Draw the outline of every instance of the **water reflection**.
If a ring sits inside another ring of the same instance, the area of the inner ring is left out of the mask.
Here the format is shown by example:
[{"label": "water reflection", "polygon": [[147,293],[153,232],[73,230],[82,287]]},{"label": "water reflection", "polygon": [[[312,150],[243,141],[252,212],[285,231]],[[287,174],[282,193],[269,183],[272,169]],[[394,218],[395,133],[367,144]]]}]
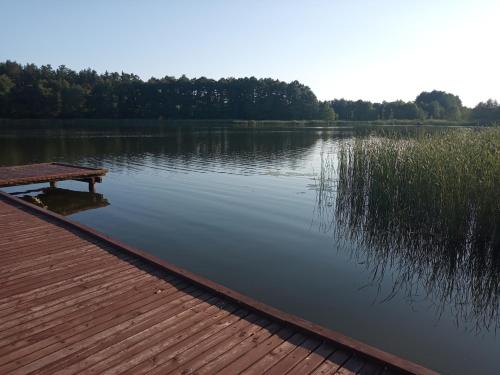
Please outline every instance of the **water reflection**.
[{"label": "water reflection", "polygon": [[[80,163],[95,167],[112,167],[115,173],[141,171],[146,167],[155,170],[186,172],[203,172],[232,173],[249,175],[256,174],[269,174],[281,168],[295,168],[309,155],[315,152],[314,147],[319,141],[324,141],[332,137],[332,131],[315,130],[299,131],[292,130],[266,131],[237,131],[226,129],[219,130],[209,129],[180,129],[166,131],[160,135],[147,132],[131,135],[125,130],[119,134],[105,132],[81,135],[71,134],[66,137],[57,136],[44,138],[43,144],[37,138],[19,131],[8,137],[0,137],[0,165],[13,165],[33,163],[45,161],[62,161],[70,163]],[[337,133],[344,137],[346,133]]]},{"label": "water reflection", "polygon": [[43,208],[48,209],[61,215],[66,216],[80,212],[108,206],[110,202],[101,194],[82,191],[77,191],[59,188],[45,188],[43,189],[27,191],[22,193],[18,192],[16,195],[25,194],[20,197],[28,202]]},{"label": "water reflection", "polygon": [[[499,185],[491,184],[491,191],[484,187],[469,194],[471,179],[451,179],[453,185],[444,190],[441,185],[418,185],[418,192],[401,179],[409,180],[416,170],[404,170],[405,164],[400,155],[394,157],[395,164],[381,165],[386,161],[391,160],[391,156],[384,155],[385,161],[371,157],[364,147],[370,148],[370,143],[361,141],[355,145],[339,145],[328,154],[322,155],[321,168],[314,186],[317,192],[315,209],[321,231],[332,233],[339,248],[349,248],[356,259],[370,270],[374,284],[380,292],[382,283],[389,279],[392,284],[392,292],[378,296],[378,302],[384,302],[400,294],[410,303],[426,298],[435,307],[438,317],[445,313],[451,313],[455,318],[456,324],[479,333],[484,330],[497,330],[500,325],[500,214],[497,190]],[[436,172],[430,164],[425,171],[430,174]]]},{"label": "water reflection", "polygon": [[[495,286],[498,281],[493,258],[487,249],[454,251],[452,242],[440,249],[433,248],[436,238],[428,238],[429,248],[424,247],[425,237],[411,232],[428,228],[425,212],[386,214],[381,200],[370,213],[362,210],[368,199],[348,201],[348,185],[342,194],[346,201],[343,211],[337,203],[337,158],[325,157],[332,146],[334,155],[340,145],[373,135],[373,129],[348,130],[322,129],[287,130],[172,129],[156,135],[142,126],[129,132],[121,128],[115,132],[104,131],[100,128],[78,134],[72,131],[49,131],[41,138],[23,128],[4,138],[0,130],[0,164],[7,165],[54,161],[108,168],[110,172],[98,188],[113,204],[102,210],[92,210],[74,215],[74,219],[109,235],[272,305],[445,373],[462,374],[471,373],[496,374],[500,365],[498,337],[489,325],[490,331],[477,336],[474,331],[464,332],[462,326],[482,320],[495,321]],[[452,322],[457,310],[471,311],[471,298],[479,311],[457,319],[458,328]],[[315,206],[323,229],[326,233],[317,232],[316,223],[311,226],[311,213]],[[439,297],[447,294],[452,287],[452,297],[462,290],[465,296],[453,300]],[[332,251],[332,240],[338,237],[345,251]],[[60,187],[80,189],[81,183],[62,182]],[[398,133],[411,136],[420,130],[398,129]],[[324,182],[318,195],[307,187]],[[421,199],[411,203],[410,208],[416,210],[419,202],[432,201]],[[362,197],[361,189],[353,188],[353,197]],[[374,276],[375,287],[362,287]],[[432,309],[431,298],[441,318],[436,323],[436,312]],[[398,219],[391,223],[376,220],[391,217]],[[491,194],[492,208],[499,195]],[[404,207],[399,204],[389,203],[394,210]],[[434,234],[439,235],[444,227],[436,227]],[[414,244],[404,237],[421,239]],[[314,184],[314,175],[324,176]],[[353,181],[352,187],[366,185]],[[370,181],[362,175],[357,181]],[[480,287],[484,294],[474,294]]]}]

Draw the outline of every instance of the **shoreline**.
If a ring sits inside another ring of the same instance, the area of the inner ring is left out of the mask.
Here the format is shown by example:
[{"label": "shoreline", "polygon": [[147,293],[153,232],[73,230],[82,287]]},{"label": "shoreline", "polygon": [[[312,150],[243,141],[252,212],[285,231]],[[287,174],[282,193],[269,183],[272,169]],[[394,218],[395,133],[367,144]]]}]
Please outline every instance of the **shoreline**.
[{"label": "shoreline", "polygon": [[327,127],[356,127],[385,126],[448,126],[471,127],[479,127],[496,126],[494,125],[484,125],[468,121],[462,121],[458,122],[443,120],[400,120],[350,121],[338,120],[334,121],[316,120],[251,120],[229,119],[138,119],[131,118],[117,119],[111,119],[107,118],[103,119],[85,118],[65,119],[57,118],[51,119],[47,118],[41,119],[0,119],[0,128],[5,128],[32,127],[36,128],[43,127],[51,127],[68,128],[84,126],[85,127],[125,127],[130,126],[153,127],[204,127],[249,128],[279,127],[294,128]]}]

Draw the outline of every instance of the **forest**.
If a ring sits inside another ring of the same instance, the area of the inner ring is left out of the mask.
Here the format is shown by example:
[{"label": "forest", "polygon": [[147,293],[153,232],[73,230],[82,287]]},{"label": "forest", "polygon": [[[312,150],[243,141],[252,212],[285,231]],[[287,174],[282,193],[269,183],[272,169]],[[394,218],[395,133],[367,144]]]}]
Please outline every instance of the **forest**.
[{"label": "forest", "polygon": [[471,109],[464,106],[458,96],[441,91],[423,92],[412,102],[401,101],[377,103],[359,100],[355,101],[340,99],[329,101],[319,101],[311,89],[297,80],[289,83],[268,78],[258,79],[254,77],[211,79],[203,77],[199,78],[176,77],[151,78],[146,81],[134,74],[110,72],[99,74],[93,69],[85,69],[78,72],[61,65],[55,69],[49,65],[21,64],[8,60],[0,63],[0,118],[139,118],[162,119],[231,119],[254,120],[324,120],[328,121],[425,120],[473,121],[479,123],[492,123],[500,121],[500,106],[495,100],[489,100]]},{"label": "forest", "polygon": [[466,121],[482,124],[495,123],[500,121],[500,106],[497,101],[490,99],[486,102],[482,102],[472,109],[464,106],[458,96],[441,91],[435,90],[431,92],[421,92],[413,102],[396,101],[391,102],[374,103],[360,100],[354,101],[341,99],[337,99],[330,102],[338,120],[355,121],[396,120],[417,120],[421,121],[430,119],[435,120],[444,120],[461,122]]},{"label": "forest", "polygon": [[10,61],[0,63],[0,117],[7,118],[148,118],[171,119],[237,119],[268,120],[320,119],[333,120],[333,111],[328,103],[320,103],[310,88],[296,81],[287,83],[271,79],[241,78],[231,78],[215,80],[203,77],[190,79],[184,76],[177,78],[167,76],[159,79],[152,78],[145,82],[136,75],[124,73],[110,73],[98,74],[95,70],[87,69],[76,72],[63,66],[54,69],[49,65],[38,67],[33,64],[21,65]]}]

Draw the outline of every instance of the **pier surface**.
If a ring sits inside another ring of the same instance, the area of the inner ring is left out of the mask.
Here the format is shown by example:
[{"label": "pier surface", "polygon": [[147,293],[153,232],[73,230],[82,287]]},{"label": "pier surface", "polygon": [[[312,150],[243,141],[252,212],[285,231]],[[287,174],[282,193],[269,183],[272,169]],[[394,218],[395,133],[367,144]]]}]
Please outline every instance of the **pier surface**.
[{"label": "pier surface", "polygon": [[0,192],[0,374],[95,374],[99,373],[200,374],[374,374],[436,374],[430,370],[294,316],[287,314],[179,268],[139,250],[118,242],[82,225]]},{"label": "pier surface", "polygon": [[79,180],[91,183],[100,182],[100,178],[107,173],[106,169],[82,167],[59,163],[39,163],[41,164],[20,165],[16,166],[0,167],[0,187],[12,186],[48,182],[53,183],[64,180]]}]

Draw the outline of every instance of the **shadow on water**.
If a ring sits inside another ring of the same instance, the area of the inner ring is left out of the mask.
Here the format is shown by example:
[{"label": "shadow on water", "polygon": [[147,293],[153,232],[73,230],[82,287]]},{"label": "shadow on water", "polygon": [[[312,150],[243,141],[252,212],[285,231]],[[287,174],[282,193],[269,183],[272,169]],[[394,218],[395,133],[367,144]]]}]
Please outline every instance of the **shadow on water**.
[{"label": "shadow on water", "polygon": [[381,303],[399,294],[411,301],[423,298],[431,302],[438,316],[445,312],[452,314],[457,324],[479,333],[484,330],[497,330],[500,326],[500,195],[499,130],[481,132],[450,132],[441,135],[409,137],[374,137],[356,138],[352,142],[341,145],[332,154],[322,157],[321,170],[315,184],[317,193],[316,211],[321,231],[334,233],[340,249],[343,241],[356,244],[353,256],[367,265],[380,292],[383,279],[391,278],[392,290],[388,296],[378,296]]},{"label": "shadow on water", "polygon": [[105,207],[109,205],[109,201],[103,196],[103,194],[57,188],[43,188],[45,189],[40,189],[23,192],[16,192],[15,195],[20,195],[22,199],[37,206],[48,209],[61,215],[66,216],[80,212]]}]

